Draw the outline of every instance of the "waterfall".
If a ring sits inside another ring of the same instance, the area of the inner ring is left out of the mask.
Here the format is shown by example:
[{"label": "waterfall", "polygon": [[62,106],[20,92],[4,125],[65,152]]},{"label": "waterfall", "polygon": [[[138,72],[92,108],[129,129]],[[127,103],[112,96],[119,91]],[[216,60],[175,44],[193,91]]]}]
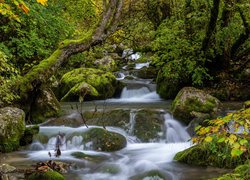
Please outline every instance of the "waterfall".
[{"label": "waterfall", "polygon": [[136,110],[132,110],[130,111],[130,115],[129,126],[130,124],[129,131],[129,135],[133,135],[135,123]]},{"label": "waterfall", "polygon": [[164,116],[165,121],[166,133],[166,141],[167,143],[178,142],[184,142],[188,141],[191,137],[190,136],[186,130],[187,129],[176,120],[174,120],[170,114],[166,113]]},{"label": "waterfall", "polygon": [[138,89],[129,89],[126,87],[125,87],[122,92],[121,95],[121,99],[132,98],[141,97],[142,95],[150,93],[149,89],[146,87],[142,87]]}]

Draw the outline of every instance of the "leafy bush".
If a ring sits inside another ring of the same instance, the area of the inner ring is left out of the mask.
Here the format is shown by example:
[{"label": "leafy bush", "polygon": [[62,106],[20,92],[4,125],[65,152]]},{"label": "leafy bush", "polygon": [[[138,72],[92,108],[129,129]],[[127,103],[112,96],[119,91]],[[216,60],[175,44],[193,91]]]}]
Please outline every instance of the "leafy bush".
[{"label": "leafy bush", "polygon": [[224,117],[208,121],[208,126],[197,126],[196,128],[197,136],[192,139],[194,143],[204,144],[208,150],[215,154],[217,154],[218,158],[224,160],[229,158],[233,161],[241,162],[242,165],[246,159],[250,159],[250,138],[249,134],[250,126],[250,108],[242,109],[236,112],[231,113]]},{"label": "leafy bush", "polygon": [[0,87],[1,85],[0,92],[0,107],[13,101],[14,100],[18,99],[20,97],[14,92],[13,85],[14,87],[14,82],[16,79],[19,72],[18,71],[9,61],[8,57],[1,51],[0,52]]}]

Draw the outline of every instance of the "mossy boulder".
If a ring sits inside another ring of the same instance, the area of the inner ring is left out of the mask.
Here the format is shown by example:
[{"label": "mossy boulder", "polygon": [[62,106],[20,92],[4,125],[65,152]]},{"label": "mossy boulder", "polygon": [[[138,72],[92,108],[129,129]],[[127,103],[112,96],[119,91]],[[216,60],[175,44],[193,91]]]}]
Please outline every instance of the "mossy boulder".
[{"label": "mossy boulder", "polygon": [[17,108],[11,107],[0,108],[0,152],[10,152],[18,149],[19,146],[20,136],[21,138],[24,133],[25,129],[25,114],[23,110]]},{"label": "mossy boulder", "polygon": [[[185,163],[190,165],[205,166],[209,166],[223,168],[234,168],[238,165],[242,164],[242,160],[239,158],[234,158],[229,154],[226,156],[219,156],[217,155],[221,153],[219,152],[213,152],[210,150],[209,149],[206,144],[197,144],[199,145],[195,145],[183,151],[179,152],[175,155],[174,160]],[[225,144],[225,146],[221,148],[228,148]]]},{"label": "mossy boulder", "polygon": [[85,99],[89,100],[96,99],[103,99],[112,97],[115,93],[116,89],[119,85],[119,83],[111,72],[106,72],[98,69],[88,68],[77,68],[63,75],[61,79],[61,83],[59,88],[61,89],[61,96],[63,101],[78,101],[80,96],[85,96]]},{"label": "mossy boulder", "polygon": [[51,119],[48,121],[42,124],[41,126],[61,126],[74,127],[78,127],[84,125],[84,123],[82,119],[80,114],[78,113],[73,113],[75,114],[61,116],[56,118]]},{"label": "mossy boulder", "polygon": [[156,79],[158,72],[155,68],[155,67],[150,66],[148,67],[142,67],[141,69],[133,70],[132,69],[131,74],[135,75],[137,77],[144,79]]},{"label": "mossy boulder", "polygon": [[168,99],[174,99],[177,94],[179,91],[183,86],[179,81],[171,78],[167,78],[162,75],[163,72],[160,71],[157,76],[156,83],[157,84],[156,89],[157,93],[159,94],[161,98]]},{"label": "mossy boulder", "polygon": [[159,134],[163,129],[164,123],[164,119],[162,113],[163,112],[147,109],[141,109],[143,110],[139,110],[136,114],[135,119],[134,131],[133,134],[143,142],[147,142],[156,141],[160,139],[161,138]]},{"label": "mossy boulder", "polygon": [[[148,171],[144,173],[130,177],[131,180],[139,180],[146,179],[159,180],[163,180],[168,179],[167,175],[166,174],[161,172],[158,170],[150,170],[152,171]],[[169,176],[169,179],[171,179],[171,176]]]},{"label": "mossy boulder", "polygon": [[91,129],[84,133],[83,136],[83,142],[87,143],[91,142],[92,144],[91,148],[94,150],[110,152],[119,150],[125,147],[126,147],[127,142],[125,137],[123,135],[113,132],[107,131],[106,129],[100,128],[91,128]]},{"label": "mossy boulder", "polygon": [[36,172],[31,174],[27,179],[30,180],[65,180],[64,176],[59,173],[55,171],[48,171],[46,172]]},{"label": "mossy boulder", "polygon": [[242,165],[240,165],[236,167],[232,173],[230,173],[226,174],[221,177],[215,178],[212,179],[214,180],[232,180],[239,179],[237,180],[243,179],[241,180],[246,180],[250,179],[250,160],[248,160]]},{"label": "mossy boulder", "polygon": [[26,127],[25,131],[23,135],[20,140],[20,145],[23,146],[27,145],[32,143],[33,139],[33,136],[39,133],[39,126],[32,126],[30,127]]},{"label": "mossy boulder", "polygon": [[129,126],[128,126],[130,118],[130,110],[128,109],[116,109],[112,110],[108,110],[104,112],[100,111],[95,112],[87,111],[83,114],[85,118],[86,120],[87,118],[87,124],[89,125],[108,126],[112,126],[119,127],[127,131],[129,130]]},{"label": "mossy boulder", "polygon": [[187,124],[193,119],[196,118],[200,119],[203,118],[208,118],[208,117],[212,118],[216,116],[220,111],[221,104],[219,100],[216,98],[208,94],[201,90],[191,87],[185,87],[178,93],[172,104],[172,110],[174,117],[180,120],[181,120]]},{"label": "mossy boulder", "polygon": [[110,56],[106,56],[100,59],[97,59],[94,63],[97,69],[100,69],[106,71],[115,71],[117,68],[115,60]]},{"label": "mossy boulder", "polygon": [[82,152],[75,152],[71,154],[73,157],[80,159],[88,160],[89,161],[98,162],[103,161],[108,159],[109,158],[103,155],[92,155],[86,154]]},{"label": "mossy boulder", "polygon": [[47,118],[58,116],[58,115],[60,111],[60,104],[54,94],[52,90],[47,88],[42,89],[38,91],[38,94],[36,99],[31,109],[31,120],[33,124],[36,124],[44,122]]}]

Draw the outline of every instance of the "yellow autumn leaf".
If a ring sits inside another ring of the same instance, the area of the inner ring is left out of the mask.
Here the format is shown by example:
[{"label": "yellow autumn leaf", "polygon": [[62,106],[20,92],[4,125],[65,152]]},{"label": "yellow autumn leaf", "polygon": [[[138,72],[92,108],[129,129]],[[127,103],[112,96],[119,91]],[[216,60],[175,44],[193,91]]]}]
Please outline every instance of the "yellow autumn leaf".
[{"label": "yellow autumn leaf", "polygon": [[46,4],[47,6],[47,1],[49,0],[37,0],[37,2],[45,6]]},{"label": "yellow autumn leaf", "polygon": [[204,140],[206,142],[210,142],[214,139],[210,136],[207,136]]}]

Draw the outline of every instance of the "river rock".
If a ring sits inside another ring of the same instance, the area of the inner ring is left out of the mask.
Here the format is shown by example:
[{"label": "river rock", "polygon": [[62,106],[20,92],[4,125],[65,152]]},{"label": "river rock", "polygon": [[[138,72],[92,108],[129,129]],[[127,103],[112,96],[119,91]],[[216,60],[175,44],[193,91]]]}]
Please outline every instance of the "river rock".
[{"label": "river rock", "polygon": [[176,95],[177,95],[179,91],[183,86],[183,84],[178,80],[172,78],[168,78],[163,75],[164,72],[160,70],[157,76],[156,83],[157,83],[156,90],[158,94],[159,94],[161,98],[168,99],[174,99]]},{"label": "river rock", "polygon": [[64,176],[59,173],[55,171],[50,171],[52,170],[45,172],[38,172],[32,173],[30,176],[29,175],[27,179],[30,180],[65,180]]},{"label": "river rock", "polygon": [[100,69],[106,71],[115,71],[117,68],[115,61],[111,56],[106,56],[101,59],[97,59],[94,63],[97,69]]},{"label": "river rock", "polygon": [[158,73],[155,67],[150,66],[148,67],[143,67],[140,69],[131,71],[131,72],[133,75],[143,79],[156,79]]},{"label": "river rock", "polygon": [[131,180],[139,180],[143,179],[148,180],[157,180],[172,179],[171,176],[172,175],[168,175],[159,171],[160,170],[150,170],[152,171],[148,171],[144,173],[140,174],[130,177]]},{"label": "river rock", "polygon": [[25,114],[23,110],[17,108],[11,107],[0,108],[0,152],[9,152],[15,150],[17,150],[19,146],[19,142],[20,138],[24,133],[25,129]]},{"label": "river rock", "polygon": [[47,88],[48,89],[43,89],[39,90],[38,95],[36,99],[34,104],[31,109],[31,119],[32,123],[36,124],[44,122],[47,118],[54,117],[58,115],[60,111],[60,104],[54,94],[53,91]]},{"label": "river rock", "polygon": [[25,131],[23,135],[20,140],[20,145],[23,146],[27,145],[32,143],[33,139],[33,136],[39,133],[39,126],[29,126],[31,127],[26,127]]},{"label": "river rock", "polygon": [[80,159],[82,159],[95,162],[101,162],[107,160],[108,160],[109,157],[105,155],[92,155],[86,154],[82,152],[75,152],[71,154],[73,157]]},{"label": "river rock", "polygon": [[115,132],[111,132],[106,130],[107,129],[99,128],[92,128],[87,131],[87,132],[83,134],[83,142],[86,143],[91,143],[91,149],[99,151],[104,151],[108,152],[115,151],[119,150],[125,147],[126,147],[127,143],[126,138],[122,135]]},{"label": "river rock", "polygon": [[129,130],[129,126],[128,126],[130,118],[130,110],[128,109],[113,109],[115,110],[101,111],[94,112],[88,111],[84,112],[84,116],[87,120],[87,124],[89,125],[108,126],[112,126],[119,127],[123,129],[128,132]]},{"label": "river rock", "polygon": [[174,117],[180,120],[181,120],[187,124],[193,119],[196,118],[200,119],[207,118],[211,118],[215,116],[215,115],[219,113],[221,104],[219,100],[216,98],[208,94],[201,90],[191,87],[184,87],[178,94],[172,104],[172,109]]},{"label": "river rock", "polygon": [[159,140],[161,137],[159,134],[160,131],[161,133],[164,127],[164,119],[161,111],[157,111],[148,109],[142,109],[136,113],[135,120],[134,130],[133,134],[143,142],[150,142]]},{"label": "river rock", "polygon": [[0,174],[3,173],[9,173],[14,171],[17,169],[13,166],[8,165],[10,164],[4,164],[0,165]]},{"label": "river rock", "polygon": [[106,72],[98,69],[88,68],[77,68],[63,75],[60,86],[61,92],[61,96],[63,101],[78,101],[80,96],[85,97],[83,98],[87,100],[100,99],[104,99],[112,97],[115,93],[120,84],[116,79],[114,75],[110,72]]}]

